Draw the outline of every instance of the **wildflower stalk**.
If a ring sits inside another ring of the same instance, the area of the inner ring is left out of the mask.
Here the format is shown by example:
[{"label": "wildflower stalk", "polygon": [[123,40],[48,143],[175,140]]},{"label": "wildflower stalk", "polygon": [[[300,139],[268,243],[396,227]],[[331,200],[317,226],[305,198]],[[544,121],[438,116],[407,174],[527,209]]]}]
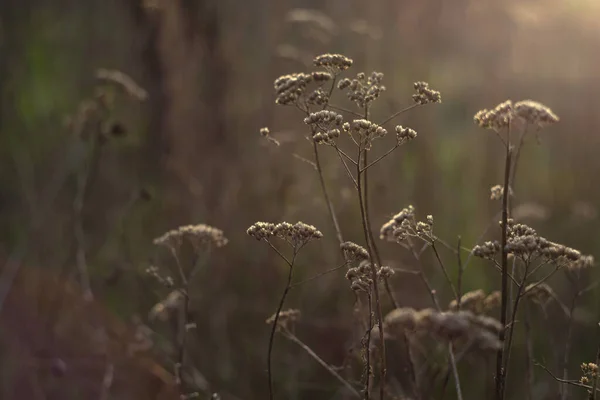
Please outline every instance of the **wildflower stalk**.
[{"label": "wildflower stalk", "polygon": [[286,285],[281,297],[279,303],[272,326],[268,344],[268,352],[267,369],[269,385],[269,396],[270,400],[273,400],[274,396],[273,391],[272,362],[272,353],[275,334],[276,330],[277,330],[279,317],[283,308],[284,303],[288,293],[292,285],[293,270],[295,259],[298,251],[295,249],[291,260],[289,260],[274,246],[267,240],[266,241],[286,263],[288,265],[289,269],[288,277]]},{"label": "wildflower stalk", "polygon": [[[501,238],[501,249],[502,253],[501,260],[501,270],[502,274],[501,283],[501,310],[500,321],[503,327],[506,328],[508,303],[508,252],[506,248],[508,236],[508,205],[512,156],[512,149],[510,145],[510,124],[508,130],[506,152],[504,178],[504,194],[502,197],[502,215]],[[504,352],[508,350],[504,346],[498,350],[496,362],[496,379],[495,392],[497,400],[503,400],[505,389],[505,373],[503,360],[504,356]],[[500,341],[503,342],[505,338],[505,329],[501,329],[498,335]]]},{"label": "wildflower stalk", "polygon": [[[357,189],[361,214],[363,231],[371,259],[375,261],[377,256],[372,245],[370,230],[367,217],[368,211],[366,207],[365,200],[366,195],[364,186],[366,174],[361,171],[361,166],[366,165],[367,159],[366,155],[367,151],[359,148],[359,152],[357,170]],[[386,355],[383,325],[383,318],[378,284],[377,269],[376,263],[371,262],[371,272],[373,284],[373,291],[375,299],[375,309],[379,331],[379,336],[381,349],[380,386],[380,399],[383,400],[384,396],[384,391],[386,371]]]}]

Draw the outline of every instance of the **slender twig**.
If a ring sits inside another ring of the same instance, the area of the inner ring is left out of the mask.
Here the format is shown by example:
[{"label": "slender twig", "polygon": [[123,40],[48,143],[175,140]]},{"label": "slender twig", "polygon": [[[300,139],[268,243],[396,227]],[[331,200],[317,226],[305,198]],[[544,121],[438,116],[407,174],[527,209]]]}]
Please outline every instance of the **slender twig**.
[{"label": "slender twig", "polygon": [[352,181],[355,188],[358,188],[358,186],[357,182],[345,161],[342,156],[338,147],[336,146],[335,148],[337,151],[338,156],[343,165],[348,176]]},{"label": "slender twig", "polygon": [[372,302],[372,298],[371,293],[367,293],[368,303],[368,328],[366,334],[366,339],[363,338],[364,341],[363,346],[365,354],[365,380],[364,387],[365,385],[364,396],[365,400],[369,400],[371,394],[370,390],[371,372],[371,335],[373,328],[373,319]]},{"label": "slender twig", "polygon": [[292,288],[299,286],[316,279],[325,275],[339,270],[347,266],[349,262],[343,262],[345,263],[337,267],[327,270],[316,275],[301,281],[294,283],[289,287]]},{"label": "slender twig", "polygon": [[[576,291],[572,299],[569,311],[567,325],[567,335],[565,343],[565,346],[562,363],[563,379],[567,379],[569,355],[571,346],[572,335],[573,325],[573,315],[576,304],[578,299],[580,295],[580,291]],[[568,388],[565,384],[561,388],[561,399],[566,400],[568,397]]]},{"label": "slender twig", "polygon": [[504,379],[507,379],[508,373],[508,368],[514,334],[515,327],[514,326],[519,305],[524,293],[523,293],[526,283],[527,272],[530,265],[528,262],[525,266],[525,271],[524,271],[522,280],[518,286],[516,295],[512,310],[510,323],[504,329],[510,329],[507,343],[504,349],[505,356],[504,363]]},{"label": "slender twig", "polygon": [[[380,381],[380,400],[384,399],[384,392],[386,369],[386,356],[383,326],[383,317],[378,284],[378,277],[376,263],[371,263],[371,272],[373,283],[373,290],[375,298],[375,306],[380,338],[381,352],[381,358]],[[376,260],[376,255],[373,249],[369,229],[367,217],[367,209],[365,205],[364,179],[365,175],[360,170],[361,162],[366,164],[366,150],[359,149],[357,173],[358,195],[362,221],[363,231],[370,255],[372,260]]]},{"label": "slender twig", "polygon": [[[508,236],[508,195],[502,196],[502,215],[501,238],[501,248],[502,254],[501,265],[502,271],[501,294],[501,310],[500,321],[503,327],[506,327],[507,320],[508,298],[508,252],[506,248]],[[496,368],[496,381],[495,390],[496,400],[503,400],[504,396],[505,380],[504,375],[505,375],[503,359],[504,355],[504,346],[497,351]],[[504,177],[504,194],[509,193],[509,185],[512,150],[509,144],[506,148],[506,153]],[[505,335],[505,329],[501,329],[498,335],[500,342],[504,343]],[[510,125],[507,133],[508,143],[510,143]]]},{"label": "slender twig", "polygon": [[[564,383],[570,385],[579,387],[587,389],[596,393],[600,389],[594,389],[593,386],[583,384],[579,381],[575,380],[569,380],[563,379],[558,377],[554,374],[546,367],[543,365],[536,362],[534,362],[534,365],[542,369],[546,372],[555,380],[560,383]],[[590,395],[591,397],[591,392]]]},{"label": "slender twig", "polygon": [[344,242],[340,227],[333,206],[333,204],[330,199],[327,189],[323,173],[318,150],[317,143],[313,140],[313,147],[315,162],[317,169],[322,192],[329,212],[330,217],[334,226],[337,238],[340,244]]},{"label": "slender twig", "polygon": [[333,109],[339,111],[345,112],[352,115],[360,117],[362,117],[362,114],[359,113],[351,110],[328,103],[328,106]]},{"label": "slender twig", "polygon": [[399,147],[401,146],[398,144],[395,145],[395,146],[390,149],[385,153],[376,159],[365,166],[366,167],[361,168],[361,172],[363,172],[365,171],[382,160],[389,155]]},{"label": "slender twig", "polygon": [[458,295],[453,283],[442,260],[435,245],[435,241],[432,241],[431,246],[439,265],[451,289],[453,293],[453,296],[457,299],[457,303],[459,301],[458,299]]},{"label": "slender twig", "polygon": [[281,296],[272,326],[269,339],[267,359],[267,369],[269,385],[269,398],[273,400],[274,396],[273,389],[272,362],[272,352],[275,333],[277,329],[279,317],[283,307],[285,300],[290,289],[293,275],[293,268],[298,249],[294,249],[294,250],[291,262],[269,242],[272,248],[275,249],[278,255],[285,260],[289,267],[289,271],[286,286]]},{"label": "slender twig", "polygon": [[395,118],[403,113],[408,111],[419,106],[421,104],[414,104],[412,105],[407,107],[395,113],[384,120],[378,125],[382,126]]},{"label": "slender twig", "polygon": [[462,237],[458,236],[457,247],[457,253],[456,251],[457,257],[458,268],[457,289],[457,307],[459,311],[461,306],[462,290],[462,282],[463,274],[464,270],[462,260],[460,249],[461,249],[461,238]]},{"label": "slender twig", "polygon": [[282,332],[284,336],[299,346],[305,351],[316,361],[322,366],[353,394],[352,395],[357,398],[361,398],[362,397],[360,393],[345,379],[340,375],[328,364],[321,358],[307,345],[291,332],[287,329]]}]

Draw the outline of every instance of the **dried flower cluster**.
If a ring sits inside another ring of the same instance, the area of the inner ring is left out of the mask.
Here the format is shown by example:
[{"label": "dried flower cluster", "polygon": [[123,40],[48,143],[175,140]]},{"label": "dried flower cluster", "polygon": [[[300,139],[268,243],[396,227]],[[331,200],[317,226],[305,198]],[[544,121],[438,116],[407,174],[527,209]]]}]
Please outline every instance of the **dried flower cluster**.
[{"label": "dried flower cluster", "polygon": [[268,240],[273,237],[276,237],[284,240],[294,247],[300,247],[312,240],[319,239],[323,237],[322,233],[313,226],[300,222],[292,224],[286,222],[278,223],[278,224],[263,222],[257,222],[249,227],[246,233],[258,240]]},{"label": "dried flower cluster", "polygon": [[373,282],[372,277],[371,262],[365,260],[360,263],[358,267],[354,267],[349,269],[346,274],[346,279],[350,280],[351,289],[356,292],[361,292],[370,293]]},{"label": "dried flower cluster", "polygon": [[515,103],[514,108],[514,113],[529,124],[541,127],[559,122],[558,116],[549,108],[541,103],[530,100],[526,100]]},{"label": "dried flower cluster", "polygon": [[280,312],[278,318],[276,313],[274,314],[267,319],[266,322],[268,324],[273,324],[277,317],[277,328],[287,330],[291,327],[289,326],[300,319],[301,314],[300,310],[296,309],[289,309]]},{"label": "dried flower cluster", "polygon": [[347,57],[340,54],[323,54],[315,57],[314,61],[314,65],[318,67],[323,67],[332,73],[336,74],[342,71],[346,70],[352,66],[353,60]]},{"label": "dried flower cluster", "polygon": [[228,243],[228,239],[226,238],[221,230],[205,224],[200,224],[196,225],[190,225],[182,226],[176,229],[167,232],[154,240],[154,244],[167,247],[174,251],[176,250],[186,241],[193,245],[197,249],[205,245],[213,245],[217,247],[223,247]]},{"label": "dried flower cluster", "polygon": [[477,245],[473,248],[472,252],[475,256],[486,259],[492,259],[501,251],[501,246],[499,242],[495,241],[486,241],[481,245]]},{"label": "dried flower cluster", "polygon": [[509,125],[513,115],[512,110],[512,102],[509,100],[500,104],[493,109],[492,110],[484,109],[476,113],[474,120],[476,124],[483,128],[490,129],[499,130]]},{"label": "dried flower cluster", "polygon": [[410,128],[401,126],[402,125],[397,125],[395,128],[397,142],[397,146],[408,142],[412,140],[417,137],[417,132]]},{"label": "dried flower cluster", "polygon": [[[359,263],[358,267],[349,268],[346,274],[346,278],[350,281],[352,290],[356,292],[363,292],[370,293],[373,282],[372,277],[372,264],[366,259]],[[383,266],[377,269],[377,277],[378,281],[383,281],[394,275],[394,270],[388,266]]]},{"label": "dried flower cluster", "polygon": [[476,315],[469,311],[449,312],[439,312],[432,309],[425,309],[418,311],[411,308],[399,308],[390,312],[385,318],[385,329],[391,334],[411,332],[427,334],[439,339],[451,342],[466,340],[474,343],[479,349],[498,350],[502,345],[498,338],[498,334],[504,327],[496,320],[487,316]]},{"label": "dried flower cluster", "polygon": [[433,230],[433,216],[428,215],[425,222],[417,221],[414,214],[414,207],[409,205],[382,226],[380,230],[380,238],[387,241],[400,242],[405,240],[410,237],[416,237],[430,243],[434,241]]},{"label": "dried flower cluster", "polygon": [[387,135],[387,130],[377,124],[365,119],[358,119],[353,121],[350,123],[344,123],[342,126],[343,130],[351,136],[355,142],[359,143],[366,149],[371,149],[372,141],[376,139],[381,138]]},{"label": "dried flower cluster", "polygon": [[[552,262],[558,266],[564,266],[569,269],[574,270],[591,267],[594,263],[593,257],[582,255],[579,251],[563,245],[552,242],[538,235],[534,229],[524,224],[515,224],[514,219],[509,219],[507,229],[507,242],[506,249],[509,254],[512,254],[525,262],[529,262],[536,258],[541,258],[546,261]],[[483,258],[491,259],[502,250],[499,243],[495,241],[489,241],[481,245],[475,246],[473,250],[473,255]]]},{"label": "dried flower cluster", "polygon": [[550,301],[556,297],[555,293],[550,286],[545,283],[532,283],[527,286],[523,292],[525,297],[542,306],[545,306]]},{"label": "dried flower cluster", "polygon": [[[504,192],[504,187],[501,185],[494,185],[490,190],[490,199],[493,200],[500,200],[503,198]],[[509,186],[509,197],[513,195],[512,191]]]},{"label": "dried flower cluster", "polygon": [[476,124],[483,128],[496,130],[496,131],[509,126],[513,118],[517,117],[529,124],[534,125],[540,128],[544,126],[558,122],[559,118],[547,107],[540,103],[529,100],[520,101],[514,104],[508,100],[496,106],[493,110],[484,109],[480,111],[475,115],[474,120]]},{"label": "dried flower cluster", "polygon": [[385,86],[381,84],[383,77],[383,73],[377,72],[372,72],[370,76],[366,77],[365,73],[361,72],[356,75],[356,78],[352,79],[344,78],[338,84],[338,89],[343,90],[347,90],[347,95],[350,100],[356,103],[358,107],[363,108],[369,105],[380,96],[380,94],[386,90]]},{"label": "dried flower cluster", "polygon": [[296,104],[298,100],[305,92],[308,85],[312,80],[312,76],[304,73],[296,73],[294,74],[285,75],[276,79],[274,83],[276,94],[276,103],[282,105],[291,105]]},{"label": "dried flower cluster", "polygon": [[341,249],[344,253],[345,257],[348,261],[364,261],[370,258],[368,251],[363,247],[353,242],[348,241],[341,244]]},{"label": "dried flower cluster", "polygon": [[342,125],[343,119],[342,115],[332,111],[326,110],[323,110],[309,114],[304,120],[304,123],[311,126],[313,134],[312,138],[319,144],[327,144],[331,145],[335,144],[335,140],[340,136],[340,126]]},{"label": "dried flower cluster", "polygon": [[580,382],[583,384],[587,384],[597,379],[598,377],[598,365],[594,363],[582,363],[581,366],[582,373],[582,377],[580,378]]},{"label": "dried flower cluster", "polygon": [[441,103],[441,96],[440,92],[429,88],[429,84],[427,82],[419,81],[420,82],[415,82],[413,86],[417,93],[412,96],[412,97],[416,104],[424,105],[432,103]]},{"label": "dried flower cluster", "polygon": [[[479,289],[474,291],[468,292],[461,297],[460,308],[462,310],[470,311],[478,315],[487,313],[499,307],[501,303],[501,295],[500,291],[494,291],[487,296],[483,290]],[[456,300],[452,300],[449,305],[449,309],[452,311],[458,311],[458,304]]]}]

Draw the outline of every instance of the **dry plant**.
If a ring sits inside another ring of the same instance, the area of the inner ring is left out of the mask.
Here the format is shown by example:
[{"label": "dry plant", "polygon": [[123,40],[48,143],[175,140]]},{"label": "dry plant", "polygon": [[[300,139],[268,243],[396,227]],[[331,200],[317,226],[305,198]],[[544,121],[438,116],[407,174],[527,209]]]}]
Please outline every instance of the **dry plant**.
[{"label": "dry plant", "polygon": [[[441,102],[441,94],[424,82],[414,83],[413,103],[382,121],[373,121],[372,107],[385,90],[382,72],[358,73],[353,77],[342,76],[353,64],[352,60],[340,54],[323,54],[314,59],[315,70],[281,76],[275,80],[276,104],[298,109],[308,132],[321,189],[345,262],[310,279],[347,267],[346,277],[356,296],[356,305],[363,313],[365,333],[362,342],[362,377],[343,377],[295,335],[293,328],[300,314],[298,310],[282,311],[286,297],[293,286],[293,272],[298,251],[311,240],[321,238],[322,234],[314,227],[300,223],[294,225],[257,222],[248,229],[249,235],[268,244],[289,266],[288,280],[275,313],[266,321],[272,325],[267,355],[270,400],[275,397],[271,370],[274,336],[277,332],[303,349],[346,388],[348,394],[365,399],[405,398],[416,399],[427,398],[422,387],[436,382],[435,377],[422,375],[428,370],[436,349],[446,353],[448,366],[443,388],[452,373],[457,399],[463,398],[457,364],[471,353],[483,357],[496,352],[495,385],[494,393],[485,393],[499,400],[505,399],[510,357],[521,301],[526,298],[543,306],[553,299],[560,305],[568,321],[569,331],[563,362],[565,381],[575,303],[578,297],[590,288],[581,288],[579,284],[582,272],[594,264],[593,258],[567,246],[553,242],[539,235],[533,228],[515,221],[512,214],[514,191],[519,159],[529,132],[555,123],[560,120],[548,107],[530,100],[516,102],[506,101],[491,110],[481,110],[474,117],[476,124],[495,133],[504,149],[504,178],[502,184],[491,187],[491,199],[500,200],[498,240],[479,241],[473,248],[463,248],[460,239],[456,248],[434,234],[434,217],[428,214],[423,220],[418,219],[412,205],[406,207],[381,226],[379,234],[380,239],[397,243],[410,252],[419,268],[415,271],[397,270],[418,275],[428,290],[434,308],[419,310],[403,307],[394,298],[389,279],[395,270],[383,265],[373,230],[368,187],[369,169],[418,136],[413,129],[399,125],[389,127],[392,121],[403,113],[417,107]],[[321,146],[331,149],[355,189],[363,233],[363,245],[344,241],[322,168]],[[500,274],[500,289],[487,294],[481,289],[463,293],[462,280],[472,255],[487,260]],[[452,295],[445,310],[425,271],[425,262],[422,255],[429,248]],[[561,270],[572,283],[576,293],[570,309],[564,305],[546,282]],[[392,384],[387,374],[387,360],[389,356],[404,358],[408,365],[409,384]],[[597,368],[586,367],[580,386],[588,388],[591,398],[595,398]],[[370,150],[381,143],[384,147],[389,129],[395,133],[395,140],[381,156],[371,159]],[[403,342],[404,354],[388,354],[386,344],[391,340]],[[335,93],[342,92],[355,107],[347,108],[333,102]],[[450,270],[446,265],[442,251],[445,247],[450,250],[456,267]],[[532,382],[533,357],[529,345],[527,371],[529,387]],[[277,139],[266,126],[260,130],[261,136],[279,146]],[[385,311],[381,296],[384,291],[389,296],[394,309]],[[274,242],[275,238],[283,240],[289,248],[289,256]],[[468,259],[464,263],[461,254],[468,250]],[[526,316],[525,327],[531,327]]]}]

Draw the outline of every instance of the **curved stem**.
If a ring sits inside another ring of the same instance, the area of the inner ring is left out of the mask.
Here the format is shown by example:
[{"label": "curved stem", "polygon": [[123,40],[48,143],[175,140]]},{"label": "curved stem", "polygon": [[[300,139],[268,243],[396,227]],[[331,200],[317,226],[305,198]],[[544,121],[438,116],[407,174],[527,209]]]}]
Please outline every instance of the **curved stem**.
[{"label": "curved stem", "polygon": [[[273,392],[272,365],[272,352],[274,340],[275,333],[277,329],[278,320],[284,304],[287,295],[291,287],[291,283],[293,274],[293,267],[296,255],[296,251],[295,250],[291,262],[288,262],[289,272],[286,286],[284,290],[280,299],[271,330],[269,339],[268,348],[268,352],[267,369],[269,385],[269,396],[270,400],[274,399]],[[283,258],[285,259],[287,263],[287,259]]]}]

